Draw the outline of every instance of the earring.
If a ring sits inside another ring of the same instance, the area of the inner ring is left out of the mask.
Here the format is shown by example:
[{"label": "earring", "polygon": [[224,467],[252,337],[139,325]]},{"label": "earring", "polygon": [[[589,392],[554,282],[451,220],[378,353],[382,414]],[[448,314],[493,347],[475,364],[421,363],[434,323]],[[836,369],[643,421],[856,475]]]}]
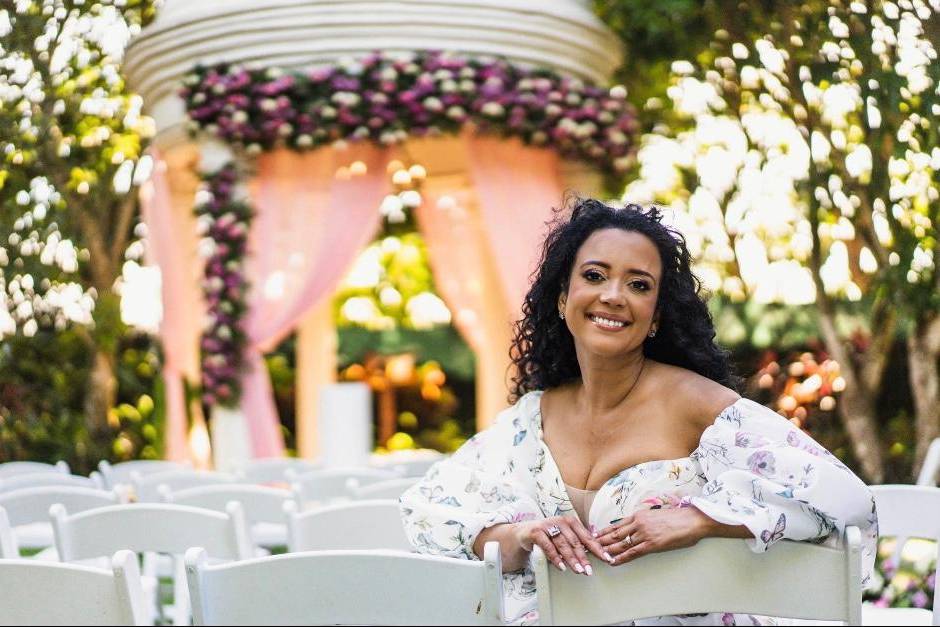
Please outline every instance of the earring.
[{"label": "earring", "polygon": [[565,315],[563,311],[559,311],[559,317],[561,320],[565,320]]},{"label": "earring", "polygon": [[653,328],[652,328],[648,336],[648,337],[652,338],[656,336],[657,331],[655,327]]}]

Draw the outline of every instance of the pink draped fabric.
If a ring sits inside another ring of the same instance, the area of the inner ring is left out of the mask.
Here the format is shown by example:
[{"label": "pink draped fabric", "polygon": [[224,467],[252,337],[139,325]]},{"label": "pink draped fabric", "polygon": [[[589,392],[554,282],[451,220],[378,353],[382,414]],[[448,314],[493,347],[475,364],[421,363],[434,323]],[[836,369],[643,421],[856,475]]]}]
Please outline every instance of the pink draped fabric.
[{"label": "pink draped fabric", "polygon": [[416,211],[418,226],[424,237],[436,288],[452,313],[454,325],[477,355],[486,349],[486,331],[483,325],[486,319],[484,280],[485,248],[481,247],[482,235],[472,222],[468,210],[468,193],[452,189],[449,194],[438,190],[428,189],[434,181],[425,186],[425,201]]},{"label": "pink draped fabric", "polygon": [[[379,206],[387,185],[385,167],[388,157],[387,150],[363,143],[355,144],[344,150],[329,148],[303,153],[281,150],[259,156],[257,176],[249,185],[256,213],[249,239],[248,277],[252,287],[246,324],[249,345],[246,350],[246,372],[243,378],[241,407],[247,421],[254,456],[261,457],[283,454],[284,447],[270,381],[261,356],[278,344],[310,309],[332,292],[361,250],[374,235],[380,224]],[[353,173],[346,177],[335,176],[341,166]]]},{"label": "pink draped fabric", "polygon": [[165,455],[167,459],[179,461],[188,459],[186,403],[183,380],[187,362],[193,360],[201,327],[198,308],[189,306],[185,286],[192,283],[192,271],[183,255],[179,254],[178,238],[180,231],[174,221],[174,210],[166,172],[167,166],[157,151],[151,151],[154,162],[152,177],[141,188],[142,217],[148,228],[147,247],[148,258],[161,269],[163,315],[160,327],[160,335],[164,352],[163,376],[165,385],[166,411]]},{"label": "pink draped fabric", "polygon": [[535,270],[546,231],[546,222],[552,219],[552,209],[562,204],[564,188],[559,167],[559,158],[556,152],[549,149],[526,146],[518,140],[465,134],[471,179],[480,202],[481,214],[493,257],[497,263],[505,297],[511,308],[512,317],[517,318],[529,286],[530,274]]},{"label": "pink draped fabric", "polygon": [[508,391],[506,377],[509,365],[508,350],[511,334],[511,320],[489,250],[472,189],[448,189],[446,182],[431,178],[424,187],[425,201],[415,214],[425,239],[436,287],[452,312],[454,325],[476,354],[477,429],[484,429],[506,405]]}]

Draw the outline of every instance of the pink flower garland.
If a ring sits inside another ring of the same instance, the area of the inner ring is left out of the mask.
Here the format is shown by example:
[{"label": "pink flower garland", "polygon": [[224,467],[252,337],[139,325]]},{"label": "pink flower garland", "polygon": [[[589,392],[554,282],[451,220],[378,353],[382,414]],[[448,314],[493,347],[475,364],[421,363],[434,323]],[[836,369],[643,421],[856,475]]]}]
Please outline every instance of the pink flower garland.
[{"label": "pink flower garland", "polygon": [[205,177],[203,182],[210,197],[196,208],[201,230],[208,239],[203,281],[207,318],[201,342],[202,358],[202,399],[205,404],[234,406],[240,398],[240,374],[243,367],[243,353],[246,337],[243,327],[243,319],[247,309],[248,284],[244,275],[244,258],[247,246],[247,237],[253,213],[248,205],[233,199],[233,191],[239,174],[231,163],[218,171]]},{"label": "pink flower garland", "polygon": [[632,161],[638,122],[622,86],[606,89],[544,69],[528,69],[499,58],[483,59],[465,58],[442,52],[419,52],[404,58],[375,52],[366,58],[288,75],[277,69],[250,69],[228,64],[197,68],[185,78],[182,93],[191,122],[191,130],[206,132],[253,154],[282,144],[303,150],[342,140],[368,139],[385,145],[400,142],[408,137],[457,132],[467,123],[484,132],[518,137],[528,144],[550,147],[569,157],[584,160],[605,171],[624,172]]}]

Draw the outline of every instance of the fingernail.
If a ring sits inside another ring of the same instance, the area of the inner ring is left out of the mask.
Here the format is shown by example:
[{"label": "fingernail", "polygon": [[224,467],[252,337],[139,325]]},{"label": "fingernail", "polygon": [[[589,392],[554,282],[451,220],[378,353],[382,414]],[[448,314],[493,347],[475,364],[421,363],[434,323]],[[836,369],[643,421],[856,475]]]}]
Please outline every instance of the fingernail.
[{"label": "fingernail", "polygon": [[576,563],[574,566],[575,571],[579,573],[579,574],[583,574],[584,573],[584,569],[580,564]]},{"label": "fingernail", "polygon": [[592,535],[595,539],[596,538],[598,537],[598,533],[596,531],[592,531]]},{"label": "fingernail", "polygon": [[564,563],[563,562],[559,562],[557,565],[559,569],[563,572],[567,570],[567,569]]},{"label": "fingernail", "polygon": [[589,564],[584,567],[587,575],[590,576],[594,575],[593,574],[593,570],[591,566]]},{"label": "fingernail", "polygon": [[614,559],[609,553],[605,552],[603,554],[605,558],[607,561],[612,563],[614,560]]}]

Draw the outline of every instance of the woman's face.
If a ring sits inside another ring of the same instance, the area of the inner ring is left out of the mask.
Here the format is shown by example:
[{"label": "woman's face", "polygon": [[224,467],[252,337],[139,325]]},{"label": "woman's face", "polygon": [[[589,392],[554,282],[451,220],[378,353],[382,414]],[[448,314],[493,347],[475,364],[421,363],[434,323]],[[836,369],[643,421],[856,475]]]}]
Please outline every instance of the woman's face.
[{"label": "woman's face", "polygon": [[656,307],[662,273],[662,264],[658,250],[652,241],[641,233],[613,228],[606,228],[594,232],[585,241],[577,253],[569,279],[569,289],[559,298],[559,310],[565,314],[565,321],[573,337],[580,358],[587,353],[607,357],[625,355],[641,346],[658,319]]}]

